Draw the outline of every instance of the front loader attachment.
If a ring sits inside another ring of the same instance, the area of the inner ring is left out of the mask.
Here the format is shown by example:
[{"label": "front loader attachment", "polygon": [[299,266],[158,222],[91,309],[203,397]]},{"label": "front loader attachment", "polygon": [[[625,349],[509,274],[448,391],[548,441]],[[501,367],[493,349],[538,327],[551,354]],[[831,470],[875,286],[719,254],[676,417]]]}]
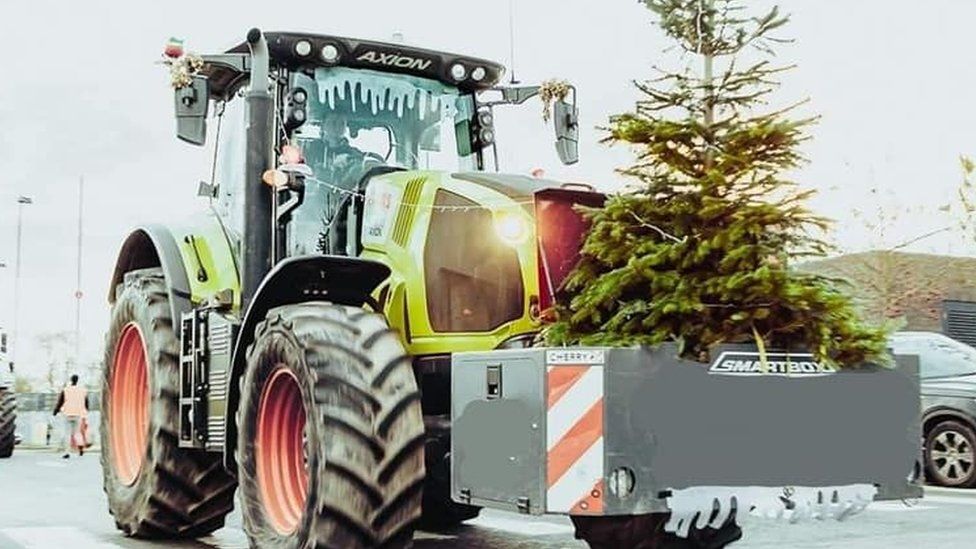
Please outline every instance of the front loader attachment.
[{"label": "front loader attachment", "polygon": [[539,348],[454,354],[452,369],[452,492],[456,501],[535,514],[551,513],[587,516],[605,516],[671,512],[668,530],[684,536],[693,522],[719,524],[735,509],[796,520],[807,518],[846,518],[874,500],[919,497],[922,491],[910,479],[920,452],[920,399],[916,357],[897,357],[895,368],[867,367],[837,370],[816,363],[809,354],[767,352],[762,359],[752,346],[730,346],[718,350],[711,365],[679,359],[674,345],[651,348]]}]

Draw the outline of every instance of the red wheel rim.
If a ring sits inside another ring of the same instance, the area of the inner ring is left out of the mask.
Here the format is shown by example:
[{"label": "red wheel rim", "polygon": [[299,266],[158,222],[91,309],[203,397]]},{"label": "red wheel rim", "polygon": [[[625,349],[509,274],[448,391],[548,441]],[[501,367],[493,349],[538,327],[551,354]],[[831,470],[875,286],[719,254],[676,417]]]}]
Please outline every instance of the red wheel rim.
[{"label": "red wheel rim", "polygon": [[295,531],[303,514],[307,497],[309,475],[306,462],[304,438],[306,415],[297,378],[290,370],[279,367],[265,384],[258,409],[255,449],[258,487],[265,514],[277,531],[282,534],[289,534]]},{"label": "red wheel rim", "polygon": [[110,383],[110,394],[109,411],[112,461],[115,474],[124,485],[129,486],[135,483],[144,462],[148,439],[149,405],[148,373],[145,344],[141,331],[135,323],[129,323],[123,329],[116,349]]}]

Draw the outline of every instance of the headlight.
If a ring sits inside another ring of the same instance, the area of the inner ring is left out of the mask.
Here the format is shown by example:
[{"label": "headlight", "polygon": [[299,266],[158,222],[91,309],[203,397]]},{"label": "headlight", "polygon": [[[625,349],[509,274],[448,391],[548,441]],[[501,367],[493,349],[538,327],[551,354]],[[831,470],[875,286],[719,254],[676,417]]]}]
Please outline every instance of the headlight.
[{"label": "headlight", "polygon": [[495,230],[502,241],[509,245],[517,245],[525,241],[529,235],[529,227],[527,221],[521,216],[516,213],[503,213],[496,215],[494,220]]},{"label": "headlight", "polygon": [[302,57],[308,56],[312,50],[312,45],[309,41],[305,40],[300,40],[295,44],[294,49],[296,54]]},{"label": "headlight", "polygon": [[458,81],[462,80],[466,76],[467,72],[465,67],[461,63],[456,63],[451,67],[450,71],[451,75],[454,79]]},{"label": "headlight", "polygon": [[320,54],[323,60],[328,63],[335,63],[339,59],[340,53],[337,47],[331,44],[327,44],[321,48]]}]

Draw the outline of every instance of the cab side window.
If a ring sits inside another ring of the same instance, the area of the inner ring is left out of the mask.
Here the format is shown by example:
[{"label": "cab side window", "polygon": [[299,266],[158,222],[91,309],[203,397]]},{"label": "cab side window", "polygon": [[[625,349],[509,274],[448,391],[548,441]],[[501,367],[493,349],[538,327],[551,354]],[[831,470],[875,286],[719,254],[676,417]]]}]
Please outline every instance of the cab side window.
[{"label": "cab side window", "polygon": [[245,182],[245,162],[246,144],[245,140],[246,120],[246,102],[237,93],[234,98],[226,103],[217,123],[220,128],[217,143],[215,174],[215,183],[217,187],[217,195],[216,209],[227,229],[233,232],[237,238],[242,234],[244,221],[243,200],[243,189]]}]

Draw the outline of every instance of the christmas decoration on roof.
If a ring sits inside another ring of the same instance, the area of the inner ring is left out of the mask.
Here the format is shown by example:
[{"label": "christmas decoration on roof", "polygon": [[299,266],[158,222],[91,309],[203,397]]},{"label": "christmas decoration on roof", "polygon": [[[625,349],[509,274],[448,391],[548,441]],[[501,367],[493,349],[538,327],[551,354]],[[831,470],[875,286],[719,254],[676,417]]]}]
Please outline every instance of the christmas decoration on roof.
[{"label": "christmas decoration on roof", "polygon": [[187,53],[184,48],[184,40],[171,37],[165,46],[160,63],[167,66],[170,70],[171,86],[175,89],[181,89],[192,84],[193,78],[204,66],[204,62],[202,58],[192,53]]}]

